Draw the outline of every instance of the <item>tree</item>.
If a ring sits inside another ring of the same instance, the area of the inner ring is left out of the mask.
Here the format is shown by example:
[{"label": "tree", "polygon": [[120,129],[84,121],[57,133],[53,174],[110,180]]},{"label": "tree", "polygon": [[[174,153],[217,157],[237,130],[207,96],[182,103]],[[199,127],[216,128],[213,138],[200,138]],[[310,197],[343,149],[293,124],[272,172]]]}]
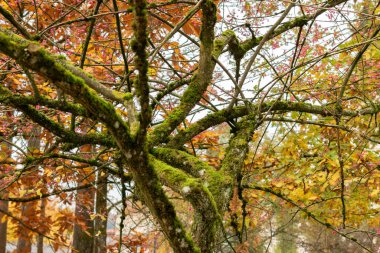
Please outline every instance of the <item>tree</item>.
[{"label": "tree", "polygon": [[[99,218],[105,218],[104,205],[107,189],[100,191],[101,180],[119,187],[122,200],[119,242],[119,253],[123,243],[123,230],[128,198],[145,207],[175,252],[254,251],[263,249],[267,240],[264,235],[269,227],[257,232],[259,222],[270,222],[279,208],[296,208],[296,212],[343,237],[364,251],[374,252],[375,242],[361,239],[363,232],[375,237],[379,235],[378,201],[379,197],[380,161],[376,146],[379,142],[378,114],[380,110],[378,86],[377,54],[379,25],[376,19],[379,4],[374,1],[329,0],[325,1],[150,1],[95,0],[33,1],[16,0],[1,3],[0,44],[2,79],[0,89],[0,102],[5,110],[14,111],[14,117],[1,121],[2,134],[9,143],[13,135],[20,137],[11,142],[17,151],[12,155],[13,159],[1,162],[13,168],[5,173],[0,189],[10,193],[0,195],[0,200],[12,203],[27,203],[49,197],[70,205],[76,199],[73,251],[92,252],[98,241]],[[26,222],[16,205],[11,211],[0,209],[2,213],[30,232],[54,241],[56,247],[66,245],[72,229],[67,223],[57,219],[54,226],[45,225],[50,216],[40,215],[40,221]],[[27,153],[22,145],[26,133],[38,126],[43,128],[40,138],[42,151]],[[20,193],[17,186],[39,167],[38,180],[32,188]]]}]

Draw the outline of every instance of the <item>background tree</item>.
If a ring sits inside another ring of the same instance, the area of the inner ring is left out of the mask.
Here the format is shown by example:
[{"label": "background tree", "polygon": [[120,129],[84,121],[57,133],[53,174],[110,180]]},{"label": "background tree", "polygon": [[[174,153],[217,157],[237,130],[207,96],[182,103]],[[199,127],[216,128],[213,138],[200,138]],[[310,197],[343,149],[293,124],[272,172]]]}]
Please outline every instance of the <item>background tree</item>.
[{"label": "background tree", "polygon": [[[205,0],[195,1],[93,0],[35,1],[14,0],[0,3],[0,66],[1,70],[0,101],[3,111],[15,112],[8,118],[2,111],[1,134],[12,147],[10,156],[9,148],[1,150],[0,200],[11,203],[9,210],[0,210],[16,227],[23,227],[22,233],[43,236],[55,249],[72,246],[72,251],[89,252],[104,250],[105,224],[110,209],[119,212],[119,231],[114,237],[116,250],[142,251],[151,242],[157,243],[156,230],[163,234],[174,252],[246,252],[272,250],[276,241],[284,242],[283,233],[291,223],[292,250],[314,244],[305,232],[296,230],[298,225],[320,226],[344,238],[362,252],[375,252],[379,231],[380,161],[378,153],[379,131],[377,116],[380,110],[378,86],[378,34],[380,30],[377,18],[379,2],[338,0],[316,1],[229,1]],[[41,129],[39,136],[40,152],[28,152],[28,133]],[[47,199],[46,205],[24,214],[19,207],[36,205],[40,199]],[[149,221],[132,228],[128,222],[133,209],[133,216],[145,218]],[[30,252],[30,248],[19,246],[19,251]],[[110,189],[101,190],[102,180]],[[295,221],[283,223],[280,219]]]}]

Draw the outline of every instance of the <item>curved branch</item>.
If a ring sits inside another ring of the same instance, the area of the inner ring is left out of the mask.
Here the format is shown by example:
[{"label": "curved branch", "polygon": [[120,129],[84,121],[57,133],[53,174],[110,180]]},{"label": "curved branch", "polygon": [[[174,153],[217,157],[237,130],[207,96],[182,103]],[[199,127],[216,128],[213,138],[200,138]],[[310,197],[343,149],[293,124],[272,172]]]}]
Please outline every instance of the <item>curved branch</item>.
[{"label": "curved branch", "polygon": [[[329,0],[325,6],[321,7],[321,9],[316,12],[316,13],[295,18],[293,20],[286,22],[283,23],[276,29],[271,33],[268,39],[270,39],[274,38],[283,33],[296,27],[300,27],[305,25],[310,21],[316,18],[331,8],[332,8],[340,4],[349,1],[347,0]],[[260,36],[262,37],[252,38],[248,39],[241,43],[240,44],[240,53],[241,55],[245,55],[248,51],[259,45],[259,44],[264,38],[264,36]]]},{"label": "curved branch", "polygon": [[[272,103],[264,103],[258,106],[250,105],[250,109],[245,106],[235,106],[230,112],[226,109],[210,114],[186,128],[187,129],[182,130],[169,141],[168,146],[177,149],[197,135],[211,127],[215,126],[232,119],[242,117],[256,112],[262,113],[270,111],[273,112],[301,112],[324,116],[333,116],[339,113],[333,105],[323,106],[315,105],[299,102],[283,102],[280,101]],[[374,104],[370,108],[355,110],[357,111],[346,110],[342,111],[342,116],[354,117],[362,115],[372,115],[380,112],[380,104]]]},{"label": "curved branch", "polygon": [[61,138],[66,142],[68,142],[82,145],[87,144],[98,144],[110,147],[116,146],[115,145],[114,141],[106,136],[103,136],[94,134],[80,135],[72,131],[68,131],[62,126],[54,121],[50,119],[42,113],[35,109],[31,106],[23,103],[18,105],[17,100],[8,100],[11,105],[16,108],[20,110],[27,115],[30,119]]},{"label": "curved branch", "polygon": [[[64,61],[64,64],[37,44],[26,40],[4,29],[0,29],[0,51],[12,58],[16,60],[22,65],[46,77],[52,81],[65,92],[71,95],[89,111],[93,115],[98,119],[104,122],[112,133],[116,136],[121,136],[125,146],[130,146],[133,142],[132,138],[129,133],[129,129],[127,125],[116,112],[113,106],[96,94],[94,90],[90,88],[90,82],[86,83],[85,77],[70,71],[75,68]],[[33,112],[30,108],[24,106],[24,109]]]},{"label": "curved branch", "polygon": [[37,98],[33,96],[25,96],[18,94],[13,94],[8,90],[0,86],[0,103],[7,104],[7,105],[11,104],[26,105],[35,105],[33,106],[40,105],[45,106],[49,108],[59,110],[63,112],[68,112],[78,116],[90,117],[89,113],[81,106],[77,104],[65,101],[61,101],[50,99],[44,96],[40,96]]},{"label": "curved branch", "polygon": [[1,6],[0,7],[0,12],[15,28],[26,38],[30,40],[34,40],[35,37],[28,32],[22,25],[17,22],[10,12],[9,12]]}]

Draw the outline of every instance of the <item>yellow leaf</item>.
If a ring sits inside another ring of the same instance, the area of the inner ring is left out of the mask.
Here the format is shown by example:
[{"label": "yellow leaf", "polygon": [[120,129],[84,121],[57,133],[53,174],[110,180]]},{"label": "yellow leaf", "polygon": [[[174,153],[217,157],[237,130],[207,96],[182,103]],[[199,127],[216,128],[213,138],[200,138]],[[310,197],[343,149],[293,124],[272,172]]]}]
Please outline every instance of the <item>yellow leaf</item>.
[{"label": "yellow leaf", "polygon": [[317,181],[323,183],[321,182],[325,182],[326,176],[326,172],[319,172],[315,174],[316,179]]},{"label": "yellow leaf", "polygon": [[277,182],[272,182],[272,185],[279,188],[283,186],[284,186],[284,182],[282,181],[275,181]]},{"label": "yellow leaf", "polygon": [[299,199],[301,199],[304,195],[303,189],[299,188],[297,188],[297,189],[291,192],[291,195],[296,198]]},{"label": "yellow leaf", "polygon": [[42,197],[41,189],[38,189],[36,192],[36,194],[40,197]]},{"label": "yellow leaf", "polygon": [[7,220],[8,216],[4,215],[1,220],[1,223],[5,223]]},{"label": "yellow leaf", "polygon": [[7,154],[4,152],[0,152],[0,161],[2,161],[6,159],[7,158]]},{"label": "yellow leaf", "polygon": [[340,175],[339,171],[338,171],[334,173],[329,180],[330,181],[328,181],[331,186],[333,186],[337,185],[338,181],[339,181]]},{"label": "yellow leaf", "polygon": [[327,160],[328,164],[329,164],[333,167],[337,167],[336,168],[340,166],[339,163],[340,162],[336,159],[329,159]]},{"label": "yellow leaf", "polygon": [[376,198],[379,193],[380,193],[380,189],[376,189],[372,191],[369,195],[370,198]]},{"label": "yellow leaf", "polygon": [[319,196],[310,192],[306,194],[305,197],[306,198],[310,201],[313,201],[319,198]]},{"label": "yellow leaf", "polygon": [[157,70],[154,68],[148,68],[148,75],[151,76],[156,76],[157,74]]},{"label": "yellow leaf", "polygon": [[25,195],[27,191],[25,190],[20,190],[20,192],[19,192],[21,197]]}]

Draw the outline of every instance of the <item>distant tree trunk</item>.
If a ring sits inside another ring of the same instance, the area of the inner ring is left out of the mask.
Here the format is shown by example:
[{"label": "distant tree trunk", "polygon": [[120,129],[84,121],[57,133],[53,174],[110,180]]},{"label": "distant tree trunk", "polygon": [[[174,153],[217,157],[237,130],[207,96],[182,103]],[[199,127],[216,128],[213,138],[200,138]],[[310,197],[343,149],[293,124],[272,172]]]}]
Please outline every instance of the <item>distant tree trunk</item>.
[{"label": "distant tree trunk", "polygon": [[[40,203],[40,218],[42,221],[45,217],[46,200],[47,199],[43,198]],[[43,253],[43,237],[42,235],[38,235],[37,238],[37,253]]]},{"label": "distant tree trunk", "polygon": [[[16,252],[19,253],[27,253],[31,252],[31,245],[32,247],[31,238],[31,234],[29,230],[19,225],[20,227],[20,234],[17,243],[17,247]],[[28,217],[31,212],[33,207],[29,204],[31,203],[23,203],[21,206],[21,217]]]},{"label": "distant tree trunk", "polygon": [[[5,216],[4,214],[0,212],[0,253],[6,253],[7,235],[7,220],[6,220],[3,222],[1,222],[4,216]],[[8,201],[0,201],[0,209],[6,211],[8,211]]]},{"label": "distant tree trunk", "polygon": [[[3,223],[2,221],[5,216],[6,215],[0,212],[0,253],[6,253],[7,235],[7,221],[6,219]],[[4,211],[8,211],[9,207],[9,205],[8,201],[0,201],[0,209]],[[10,151],[11,151],[11,146],[9,143],[5,142],[6,152]],[[3,196],[7,196],[7,193],[5,189],[2,193]],[[0,169],[0,173],[2,173],[1,171]],[[10,155],[11,152],[9,152]],[[11,155],[7,156],[8,157]]]},{"label": "distant tree trunk", "polygon": [[85,189],[81,190],[78,190],[76,200],[75,215],[77,219],[78,219],[84,222],[82,224],[74,223],[73,244],[73,253],[93,253],[93,243],[94,225],[93,220],[91,220],[90,214],[93,212],[94,202],[93,200],[95,195],[93,190]]},{"label": "distant tree trunk", "polygon": [[108,217],[107,208],[107,176],[106,172],[99,171],[98,176],[96,196],[96,214],[99,215],[95,218],[94,231],[95,236],[94,243],[94,253],[101,253],[106,252],[107,228],[107,215]]},{"label": "distant tree trunk", "polygon": [[[75,211],[76,223],[74,224],[73,239],[73,253],[93,253],[94,247],[94,222],[91,218],[90,214],[94,213],[95,199],[95,191],[93,188],[87,189],[77,190]],[[78,178],[78,185],[92,183],[96,182],[95,176],[93,168],[84,168],[83,171],[82,178]],[[85,145],[80,148],[82,152],[95,152],[94,147],[90,145]]]},{"label": "distant tree trunk", "polygon": [[[21,225],[19,225],[20,234],[17,243],[16,253],[27,253],[31,252],[32,240],[32,236],[30,231]],[[40,150],[40,141],[41,127],[34,127],[31,131],[29,136],[28,143],[28,149],[31,154],[36,150]],[[35,203],[31,202],[21,203],[21,216],[24,220],[26,217],[32,217],[35,207]],[[35,174],[31,174],[23,176],[22,182],[26,185],[27,189],[31,189],[33,187],[33,183],[36,179]]]}]

